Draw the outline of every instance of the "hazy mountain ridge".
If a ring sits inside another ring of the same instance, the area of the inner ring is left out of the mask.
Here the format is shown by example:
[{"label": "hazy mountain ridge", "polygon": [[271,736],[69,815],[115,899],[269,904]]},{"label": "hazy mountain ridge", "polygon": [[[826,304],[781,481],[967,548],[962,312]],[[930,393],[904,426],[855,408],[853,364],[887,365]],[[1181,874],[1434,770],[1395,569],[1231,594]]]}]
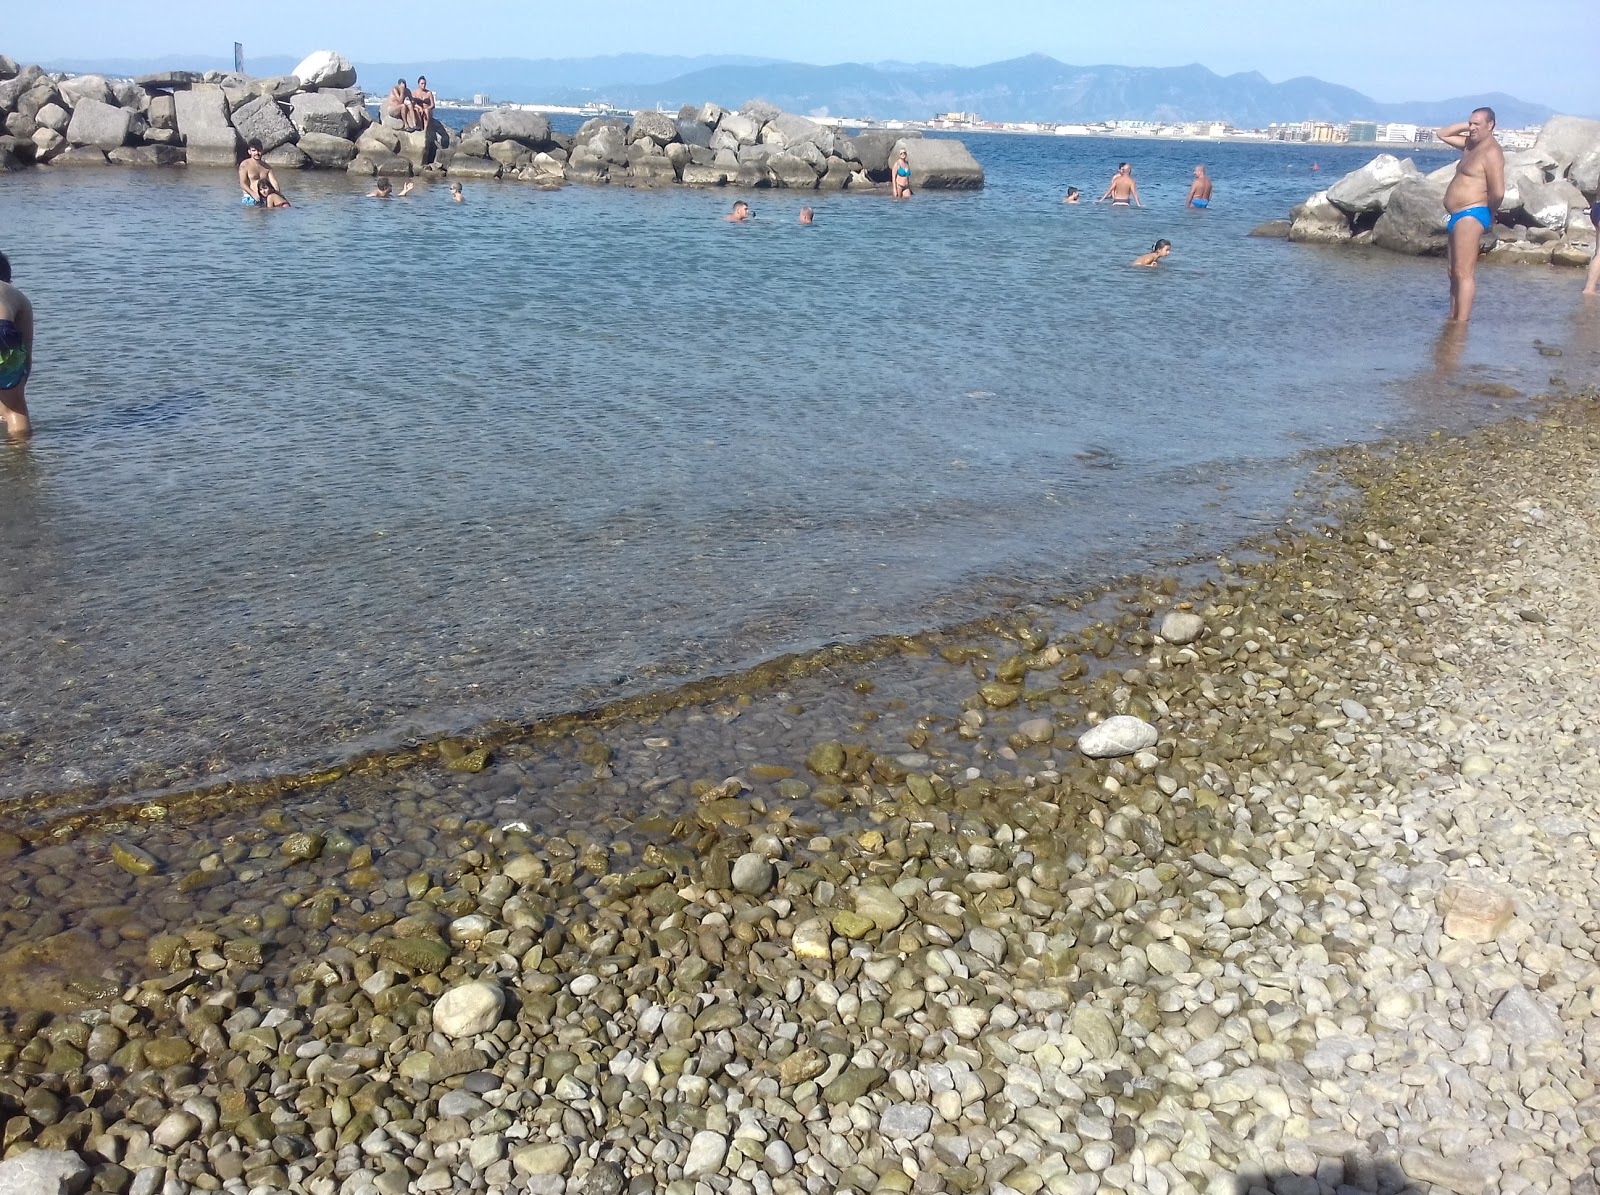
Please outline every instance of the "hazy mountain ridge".
[{"label": "hazy mountain ridge", "polygon": [[[941,111],[970,111],[992,121],[1089,122],[1118,119],[1168,121],[1219,119],[1241,127],[1261,127],[1273,122],[1369,120],[1439,125],[1463,118],[1469,109],[1485,102],[1495,107],[1507,128],[1542,122],[1553,109],[1501,94],[1385,104],[1347,87],[1306,76],[1273,83],[1256,71],[1222,76],[1202,66],[1140,68],[1111,65],[1074,66],[1040,54],[974,67],[889,62],[819,66],[730,55],[693,57],[627,54],[573,59],[485,59],[406,63],[356,62],[364,86],[381,93],[394,78],[427,74],[436,93],[452,98],[484,93],[499,101],[575,104],[602,101],[628,108],[673,107],[710,100],[731,107],[757,96],[790,111],[881,119],[927,119]],[[172,67],[230,69],[231,61],[170,55],[154,59],[108,59],[47,63],[52,68],[130,75]],[[261,75],[286,73],[296,65],[295,58],[247,55],[247,69]]]}]

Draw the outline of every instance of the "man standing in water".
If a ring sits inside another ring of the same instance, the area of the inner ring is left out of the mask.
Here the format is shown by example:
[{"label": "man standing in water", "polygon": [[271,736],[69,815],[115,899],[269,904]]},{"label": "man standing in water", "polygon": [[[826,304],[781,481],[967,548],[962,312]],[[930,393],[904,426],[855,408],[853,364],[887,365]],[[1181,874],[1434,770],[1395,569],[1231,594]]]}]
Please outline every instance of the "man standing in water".
[{"label": "man standing in water", "polygon": [[1492,108],[1484,107],[1474,110],[1469,121],[1438,130],[1438,139],[1462,151],[1461,160],[1444,196],[1444,206],[1448,214],[1447,231],[1450,290],[1450,321],[1465,323],[1470,320],[1475,294],[1475,271],[1483,234],[1491,229],[1505,190],[1504,154],[1494,135],[1496,119]]},{"label": "man standing in water", "polygon": [[23,293],[11,284],[12,275],[9,260],[0,252],[0,421],[9,435],[17,439],[27,438],[32,432],[24,390],[31,371],[33,356],[34,325],[32,304]]},{"label": "man standing in water", "polygon": [[1212,198],[1213,184],[1203,165],[1196,165],[1194,173],[1194,178],[1186,198],[1187,206],[1197,209],[1207,209]]},{"label": "man standing in water", "polygon": [[238,177],[242,193],[241,203],[245,206],[273,208],[290,207],[289,203],[280,191],[274,174],[264,161],[262,142],[253,138],[247,145],[247,156],[239,166]]},{"label": "man standing in water", "polygon": [[1109,199],[1113,206],[1144,206],[1139,196],[1131,171],[1131,165],[1126,162],[1120,163],[1118,169],[1106,191],[1095,203],[1103,203]]}]

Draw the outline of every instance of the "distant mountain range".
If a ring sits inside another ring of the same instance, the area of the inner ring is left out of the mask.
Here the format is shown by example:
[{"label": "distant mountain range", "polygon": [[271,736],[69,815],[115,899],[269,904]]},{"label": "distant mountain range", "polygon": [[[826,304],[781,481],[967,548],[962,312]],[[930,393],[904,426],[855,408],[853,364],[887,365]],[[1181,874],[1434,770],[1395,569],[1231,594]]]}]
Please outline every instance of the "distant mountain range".
[{"label": "distant mountain range", "polygon": [[[1350,88],[1306,76],[1274,84],[1256,71],[1222,76],[1200,65],[1171,68],[1069,65],[1040,54],[976,67],[895,63],[819,66],[735,56],[678,57],[634,54],[577,59],[492,59],[405,63],[356,62],[364,86],[381,92],[392,79],[426,74],[435,92],[451,98],[486,93],[496,101],[572,104],[605,102],[626,108],[669,108],[712,101],[730,107],[758,97],[791,111],[844,117],[926,119],[945,111],[976,112],[987,120],[1090,123],[1108,120],[1179,121],[1217,119],[1242,127],[1261,127],[1274,122],[1367,120],[1437,125],[1463,119],[1471,107],[1493,105],[1506,128],[1542,123],[1554,110],[1504,94],[1466,96],[1431,102],[1380,103]],[[52,68],[133,74],[174,67],[231,69],[231,62],[169,57],[147,60],[101,60],[51,63]],[[288,73],[297,60],[265,56],[246,60],[254,74]]]}]

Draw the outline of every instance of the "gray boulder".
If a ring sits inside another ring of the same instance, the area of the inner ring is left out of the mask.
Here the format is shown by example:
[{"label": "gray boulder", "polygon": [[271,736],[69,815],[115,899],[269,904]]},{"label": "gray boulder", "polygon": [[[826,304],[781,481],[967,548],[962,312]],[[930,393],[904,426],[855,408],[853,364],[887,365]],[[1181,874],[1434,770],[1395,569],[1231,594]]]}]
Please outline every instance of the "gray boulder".
[{"label": "gray boulder", "polygon": [[141,136],[144,143],[151,144],[182,146],[181,138],[175,129],[158,129],[146,127]]},{"label": "gray boulder", "polygon": [[120,80],[109,83],[115,104],[136,112],[145,112],[148,107],[151,96],[142,88],[129,80]]},{"label": "gray boulder", "polygon": [[185,162],[192,166],[219,167],[235,167],[243,155],[243,146],[236,132],[231,128],[219,130],[210,128],[200,129],[184,138]]},{"label": "gray boulder", "polygon": [[1587,154],[1600,149],[1600,121],[1559,115],[1546,120],[1535,142],[1534,149],[1543,152],[1556,162],[1558,173]]},{"label": "gray boulder", "polygon": [[154,128],[177,130],[176,103],[173,95],[156,95],[151,97],[149,107],[146,113],[146,118],[150,126]]},{"label": "gray boulder", "polygon": [[1272,220],[1256,226],[1248,235],[1252,237],[1270,239],[1288,239],[1292,230],[1292,222],[1285,220]]},{"label": "gray boulder", "polygon": [[682,144],[709,149],[714,131],[698,120],[681,120],[677,122],[678,139]]},{"label": "gray boulder", "polygon": [[662,186],[674,184],[678,181],[677,173],[670,160],[664,156],[647,156],[632,163],[629,180],[635,185],[648,186]]},{"label": "gray boulder", "polygon": [[736,160],[739,165],[763,165],[774,153],[772,147],[764,145],[746,145],[740,147],[736,156]]},{"label": "gray boulder", "polygon": [[93,146],[105,152],[121,146],[128,140],[133,114],[127,110],[90,98],[80,98],[75,107],[66,132],[67,141],[74,146]]},{"label": "gray boulder", "polygon": [[1560,231],[1566,228],[1573,208],[1584,212],[1588,206],[1585,196],[1568,179],[1563,178],[1550,182],[1543,182],[1526,187],[1522,190],[1520,207],[1534,223],[1544,228]]},{"label": "gray boulder", "polygon": [[974,190],[983,188],[985,181],[983,169],[961,142],[955,140],[918,138],[899,141],[892,149],[891,160],[895,160],[902,150],[908,153],[912,187],[921,190]]},{"label": "gray boulder", "polygon": [[64,135],[48,128],[40,127],[32,134],[31,139],[35,146],[35,161],[48,162],[66,147],[66,139]]},{"label": "gray boulder", "polygon": [[489,145],[488,154],[492,159],[509,169],[523,166],[530,163],[533,159],[535,151],[520,142],[510,141],[496,141]]},{"label": "gray boulder", "polygon": [[66,107],[54,85],[47,80],[41,80],[16,99],[15,110],[35,118],[39,110],[51,104]]},{"label": "gray boulder", "polygon": [[1574,162],[1568,171],[1568,178],[1591,202],[1600,198],[1600,148],[1588,152]]},{"label": "gray boulder", "polygon": [[34,118],[19,112],[13,112],[5,117],[4,126],[5,134],[21,140],[31,139],[36,131],[43,126]]},{"label": "gray boulder", "polygon": [[94,146],[72,146],[63,150],[53,158],[51,164],[58,166],[106,166],[108,162],[105,152]]},{"label": "gray boulder", "polygon": [[[186,140],[198,134],[204,139],[207,135],[218,136],[223,132],[233,133],[225,98],[219,88],[205,87],[174,93],[174,116],[178,130]],[[150,124],[159,126],[158,121],[152,117]]]},{"label": "gray boulder", "polygon": [[1407,178],[1420,177],[1420,172],[1410,159],[1401,160],[1389,154],[1382,154],[1339,180],[1326,191],[1327,200],[1350,216],[1381,211],[1394,188]]},{"label": "gray boulder", "polygon": [[308,55],[291,73],[307,87],[316,88],[344,88],[353,86],[357,80],[357,71],[347,58],[333,51],[321,50]]},{"label": "gray boulder", "polygon": [[842,190],[848,187],[853,171],[850,164],[836,157],[827,159],[825,172],[818,182],[818,189],[823,190]]},{"label": "gray boulder", "polygon": [[290,121],[301,134],[317,133],[348,140],[357,134],[356,123],[344,104],[338,98],[318,93],[300,93],[292,97],[290,103]]},{"label": "gray boulder", "polygon": [[629,131],[628,138],[631,143],[647,139],[660,146],[665,146],[678,140],[678,128],[677,121],[666,114],[649,110],[644,110],[636,113]]},{"label": "gray boulder", "polygon": [[729,171],[724,167],[691,163],[684,166],[680,179],[684,185],[702,187],[723,186],[729,181]]},{"label": "gray boulder", "polygon": [[715,129],[725,114],[724,110],[714,103],[706,103],[698,110],[697,117],[698,122],[709,129]]},{"label": "gray boulder", "polygon": [[247,141],[259,140],[264,151],[270,151],[281,145],[295,141],[298,135],[295,127],[284,113],[276,100],[269,96],[259,96],[232,112],[232,122],[239,135]]},{"label": "gray boulder", "polygon": [[551,145],[551,126],[547,117],[538,113],[513,110],[493,110],[484,114],[478,123],[481,136],[490,141],[516,141],[531,149],[538,150]]},{"label": "gray boulder", "polygon": [[176,70],[141,75],[134,78],[134,83],[149,92],[187,89],[203,81],[200,72]]},{"label": "gray boulder", "polygon": [[[760,124],[746,115],[740,114],[728,113],[723,115],[717,127],[717,132],[725,134],[733,140],[735,144],[755,144],[761,128]],[[713,139],[712,148],[717,148],[717,142]]]},{"label": "gray boulder", "polygon": [[41,108],[32,118],[36,125],[46,127],[65,134],[73,115],[59,105],[51,103]]},{"label": "gray boulder", "polygon": [[766,160],[766,169],[773,185],[789,189],[816,189],[819,175],[817,168],[803,158],[787,152],[771,154]]},{"label": "gray boulder", "polygon": [[886,130],[866,130],[847,140],[841,157],[859,162],[862,170],[876,181],[888,181],[889,165],[895,146],[908,138],[904,133]]},{"label": "gray boulder", "polygon": [[104,77],[90,74],[61,80],[57,85],[57,89],[68,108],[75,109],[80,101],[91,100],[108,105],[115,104],[115,97]]},{"label": "gray boulder", "polygon": [[254,80],[254,89],[258,95],[269,96],[285,103],[296,93],[303,89],[301,80],[293,75],[285,75]]},{"label": "gray boulder", "polygon": [[66,1151],[34,1149],[0,1163],[0,1191],[8,1195],[76,1195],[88,1187],[92,1176],[91,1168],[76,1154]]},{"label": "gray boulder", "polygon": [[740,113],[754,122],[759,126],[763,125],[784,115],[783,110],[768,102],[760,100],[752,100],[740,106]]},{"label": "gray boulder", "polygon": [[0,81],[7,80],[15,77],[18,73],[20,68],[14,60],[4,55],[0,55]]},{"label": "gray boulder", "polygon": [[[41,74],[30,75],[25,71],[10,79],[0,83],[0,111],[7,112],[15,110],[19,99],[31,89]],[[29,68],[36,71],[38,68]]]},{"label": "gray boulder", "polygon": [[626,165],[629,161],[627,149],[627,137],[624,127],[608,126],[598,131],[587,143],[587,148],[592,155],[602,161],[614,165]]},{"label": "gray boulder", "polygon": [[356,148],[353,142],[345,138],[322,132],[303,132],[297,143],[299,148],[313,166],[324,168],[344,168],[356,155]]},{"label": "gray boulder", "polygon": [[264,155],[263,161],[275,170],[296,170],[308,168],[311,164],[309,159],[297,144],[290,143],[280,146]]},{"label": "gray boulder", "polygon": [[1328,192],[1322,191],[1310,196],[1306,202],[1292,209],[1289,239],[1300,243],[1319,244],[1340,244],[1349,240],[1353,234],[1349,219],[1344,210],[1330,202]]},{"label": "gray boulder", "polygon": [[459,153],[451,159],[447,171],[449,177],[463,179],[492,179],[499,178],[503,170],[499,163],[485,157],[476,157]]},{"label": "gray boulder", "polygon": [[372,160],[375,174],[384,177],[410,177],[415,173],[411,161],[405,157],[397,154],[391,154],[382,156]]},{"label": "gray boulder", "polygon": [[790,114],[780,114],[765,125],[760,134],[760,140],[764,143],[773,145],[775,149],[789,148],[802,143],[816,144],[824,131],[823,126],[802,116]]},{"label": "gray boulder", "polygon": [[185,150],[177,147],[163,145],[119,146],[108,153],[108,159],[112,164],[139,167],[171,166],[186,162]]},{"label": "gray boulder", "polygon": [[1388,204],[1375,225],[1374,236],[1376,244],[1393,251],[1414,255],[1439,254],[1445,250],[1446,214],[1443,207],[1443,196],[1449,180],[1440,171],[1424,177],[1403,182],[1391,193]]}]

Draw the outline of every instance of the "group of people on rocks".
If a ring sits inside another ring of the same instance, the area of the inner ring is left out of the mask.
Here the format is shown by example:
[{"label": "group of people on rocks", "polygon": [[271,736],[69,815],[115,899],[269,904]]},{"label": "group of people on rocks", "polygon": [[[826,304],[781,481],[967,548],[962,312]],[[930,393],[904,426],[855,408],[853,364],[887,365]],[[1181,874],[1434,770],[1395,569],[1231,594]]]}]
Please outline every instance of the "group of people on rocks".
[{"label": "group of people on rocks", "polygon": [[399,79],[389,94],[384,104],[384,114],[401,121],[402,131],[412,132],[427,130],[437,103],[437,97],[430,90],[425,76],[418,76],[416,89],[409,88],[404,78]]}]

